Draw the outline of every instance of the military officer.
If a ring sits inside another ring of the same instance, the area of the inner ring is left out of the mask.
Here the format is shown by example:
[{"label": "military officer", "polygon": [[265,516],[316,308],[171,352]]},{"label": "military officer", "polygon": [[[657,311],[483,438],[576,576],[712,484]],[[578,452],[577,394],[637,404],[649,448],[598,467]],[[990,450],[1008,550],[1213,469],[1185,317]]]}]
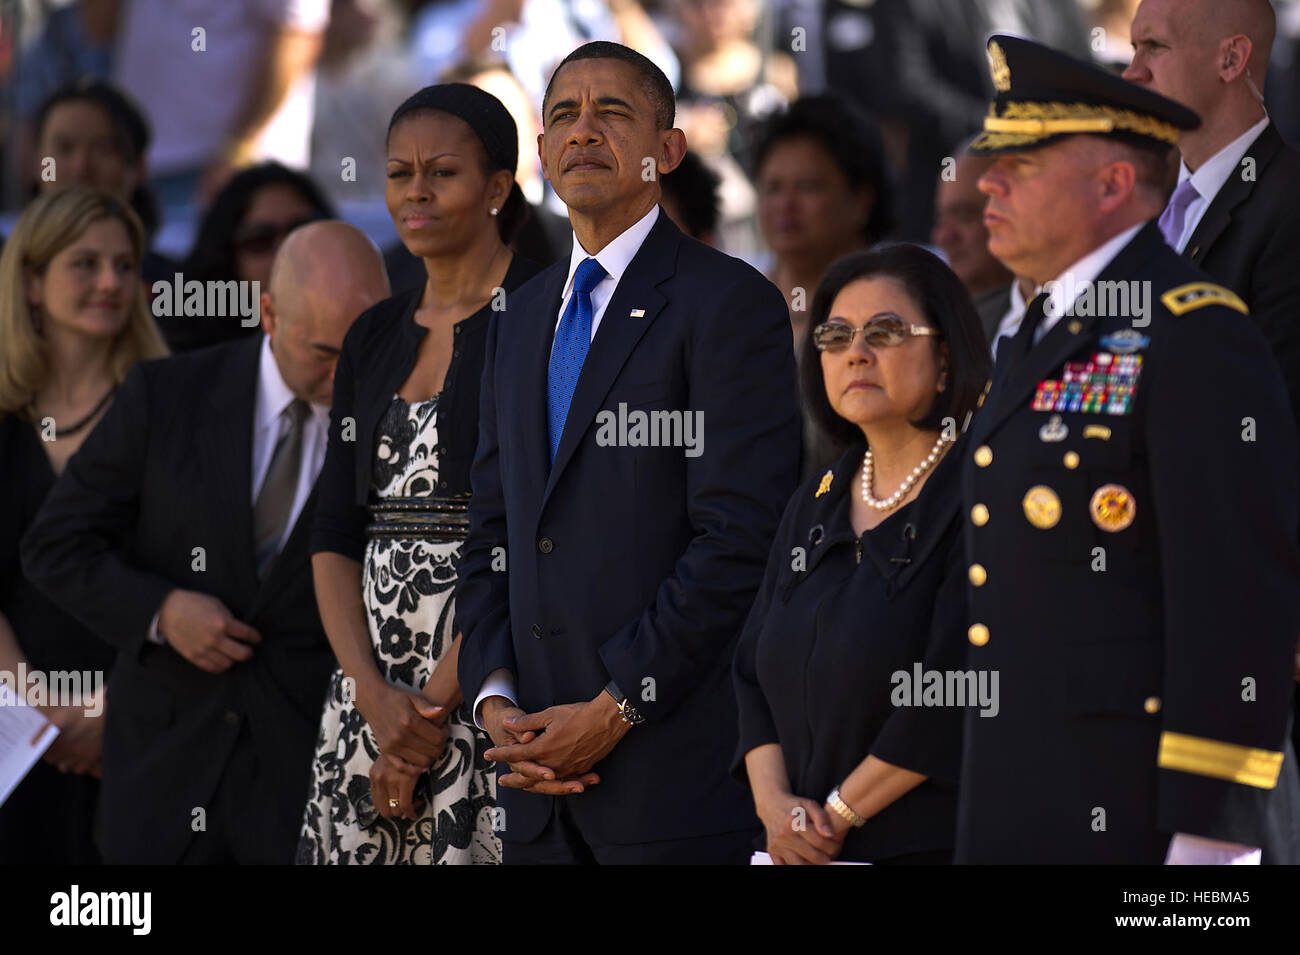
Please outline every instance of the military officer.
[{"label": "military officer", "polygon": [[1187,109],[1092,66],[1026,40],[995,35],[987,45],[997,96],[972,151],[998,157],[981,181],[993,255],[1040,287],[1015,338],[1001,348],[984,405],[972,424],[962,484],[968,532],[969,667],[999,671],[1001,695],[998,717],[967,719],[956,856],[958,862],[1136,863],[1293,861],[1298,790],[1288,739],[1293,655],[1300,624],[1300,555],[1296,548],[1299,477],[1295,428],[1280,370],[1241,300],[1168,249],[1154,221],[1164,206],[1168,151],[1199,119]]}]

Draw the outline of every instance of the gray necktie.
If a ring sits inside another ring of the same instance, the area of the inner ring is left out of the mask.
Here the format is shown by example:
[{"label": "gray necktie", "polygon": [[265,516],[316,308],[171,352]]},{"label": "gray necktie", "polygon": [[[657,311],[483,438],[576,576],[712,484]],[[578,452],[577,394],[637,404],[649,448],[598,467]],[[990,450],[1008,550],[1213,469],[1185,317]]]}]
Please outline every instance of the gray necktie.
[{"label": "gray necktie", "polygon": [[290,426],[276,444],[265,478],[257,496],[253,509],[255,555],[259,577],[263,577],[278,550],[279,542],[288,523],[296,494],[302,456],[303,426],[311,413],[307,403],[295,398],[282,414],[288,416]]}]

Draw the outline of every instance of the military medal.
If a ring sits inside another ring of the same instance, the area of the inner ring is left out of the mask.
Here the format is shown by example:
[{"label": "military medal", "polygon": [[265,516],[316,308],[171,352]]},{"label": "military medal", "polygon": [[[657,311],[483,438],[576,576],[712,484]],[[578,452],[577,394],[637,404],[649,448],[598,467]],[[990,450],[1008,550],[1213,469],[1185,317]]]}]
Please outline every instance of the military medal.
[{"label": "military medal", "polygon": [[1039,435],[1041,442],[1054,443],[1062,441],[1068,436],[1069,430],[1059,415],[1053,414],[1049,422],[1040,428]]},{"label": "military medal", "polygon": [[1116,484],[1107,484],[1097,489],[1091,499],[1089,507],[1093,522],[1101,529],[1108,532],[1118,532],[1130,526],[1135,519],[1136,505],[1132,494],[1123,486]]},{"label": "military medal", "polygon": [[1061,515],[1061,502],[1055,491],[1043,485],[1039,485],[1029,489],[1023,498],[1022,505],[1026,517],[1033,526],[1040,529],[1049,529],[1057,524]]},{"label": "military medal", "polygon": [[1117,354],[1130,354],[1147,347],[1149,343],[1149,338],[1132,329],[1126,329],[1104,336],[1100,342],[1101,347]]},{"label": "military medal", "polygon": [[[1130,413],[1144,357],[1139,354],[1098,352],[1087,362],[1067,362],[1060,380],[1045,380],[1038,384],[1031,410],[1045,412],[1123,415]],[[1123,337],[1116,343],[1118,347],[1141,347],[1133,338]],[[1111,341],[1125,333],[1118,333],[1104,340]],[[1133,333],[1142,342],[1147,341],[1144,337]]]}]

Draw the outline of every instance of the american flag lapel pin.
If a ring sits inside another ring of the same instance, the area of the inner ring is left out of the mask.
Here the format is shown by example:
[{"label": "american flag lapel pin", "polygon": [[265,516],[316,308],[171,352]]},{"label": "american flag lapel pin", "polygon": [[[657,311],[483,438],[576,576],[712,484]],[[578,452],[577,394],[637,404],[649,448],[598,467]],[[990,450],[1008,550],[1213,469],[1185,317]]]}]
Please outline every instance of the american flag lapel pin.
[{"label": "american flag lapel pin", "polygon": [[645,316],[645,308],[635,308],[631,310],[630,315],[631,318],[640,318]]}]

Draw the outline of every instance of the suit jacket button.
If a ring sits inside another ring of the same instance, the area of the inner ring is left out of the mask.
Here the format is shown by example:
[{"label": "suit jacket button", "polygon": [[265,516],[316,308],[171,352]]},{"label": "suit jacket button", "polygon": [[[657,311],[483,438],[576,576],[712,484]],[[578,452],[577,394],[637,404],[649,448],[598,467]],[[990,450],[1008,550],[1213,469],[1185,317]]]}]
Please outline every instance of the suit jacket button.
[{"label": "suit jacket button", "polygon": [[240,718],[237,712],[231,711],[226,711],[223,716],[223,719],[226,724],[232,726],[238,725]]},{"label": "suit jacket button", "polygon": [[531,630],[533,636],[538,639],[541,639],[543,635],[543,631],[540,625],[536,623],[532,625]]},{"label": "suit jacket button", "polygon": [[541,553],[546,554],[551,553],[554,548],[553,543],[550,538],[544,537],[538,541],[538,548]]},{"label": "suit jacket button", "polygon": [[1153,696],[1147,698],[1144,702],[1144,711],[1149,714],[1154,714],[1159,712],[1162,706],[1162,701],[1159,697]]}]

